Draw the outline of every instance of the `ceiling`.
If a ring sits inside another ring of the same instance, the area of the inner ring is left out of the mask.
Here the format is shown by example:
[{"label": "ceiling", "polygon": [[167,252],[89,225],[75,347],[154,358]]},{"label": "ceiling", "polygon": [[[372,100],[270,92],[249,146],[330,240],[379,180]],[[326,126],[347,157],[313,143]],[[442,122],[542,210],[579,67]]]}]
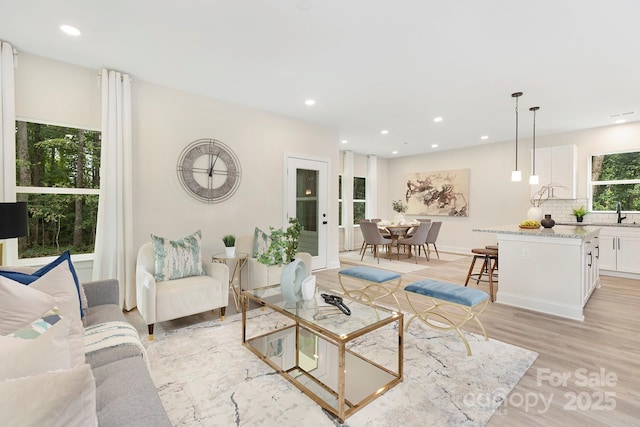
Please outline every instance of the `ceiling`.
[{"label": "ceiling", "polygon": [[[129,73],[134,81],[141,80],[237,103],[336,128],[339,133],[338,148],[387,158],[513,140],[515,132],[514,98],[510,94],[520,90],[520,138],[532,136],[532,106],[538,106],[536,136],[613,124],[617,114],[633,112],[624,116],[628,121],[640,120],[640,58],[638,54],[640,2],[636,0],[539,0],[347,0],[115,0],[105,1],[67,0],[1,0],[0,5],[0,39],[10,42],[17,50],[97,69],[107,68]],[[76,39],[59,31],[60,24],[72,24],[83,33]],[[315,99],[316,105],[305,106],[305,99]]]}]

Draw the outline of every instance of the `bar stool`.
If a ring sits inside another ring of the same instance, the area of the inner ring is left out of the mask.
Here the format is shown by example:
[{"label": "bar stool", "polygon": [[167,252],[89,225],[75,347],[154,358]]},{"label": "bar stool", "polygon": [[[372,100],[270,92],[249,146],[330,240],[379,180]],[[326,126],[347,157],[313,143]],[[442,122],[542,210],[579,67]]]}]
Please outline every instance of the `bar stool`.
[{"label": "bar stool", "polygon": [[[498,255],[498,250],[494,249],[480,248],[476,248],[471,251],[474,255],[467,277],[465,283],[465,287],[467,286],[469,281],[472,277],[476,280],[477,285],[480,281],[489,282],[490,297],[491,301],[495,302],[494,293],[494,283],[498,280],[493,277],[498,275],[493,272],[497,269]],[[483,259],[483,263],[479,273],[473,273],[476,260],[481,258]],[[488,276],[488,279],[482,279],[484,273]]]},{"label": "bar stool", "polygon": [[[494,244],[496,245],[487,245],[486,244],[485,249],[488,249],[498,251],[498,244]],[[498,270],[498,259],[496,259],[495,263],[496,265],[494,270]],[[487,272],[486,266],[485,268],[485,272]],[[496,274],[497,276],[497,273]]]}]

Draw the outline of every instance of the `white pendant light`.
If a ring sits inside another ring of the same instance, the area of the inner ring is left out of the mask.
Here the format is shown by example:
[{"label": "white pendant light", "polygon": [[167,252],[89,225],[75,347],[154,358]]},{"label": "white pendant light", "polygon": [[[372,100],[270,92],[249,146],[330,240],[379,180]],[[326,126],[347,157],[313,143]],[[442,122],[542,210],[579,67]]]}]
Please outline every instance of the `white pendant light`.
[{"label": "white pendant light", "polygon": [[529,185],[535,185],[539,184],[539,177],[536,173],[535,164],[536,158],[535,137],[536,131],[535,133],[536,123],[536,112],[541,108],[538,106],[532,107],[528,110],[533,111],[533,142],[532,146],[533,152],[533,161],[532,174],[529,179]]},{"label": "white pendant light", "polygon": [[518,98],[524,94],[521,92],[515,92],[510,96],[516,98],[515,115],[516,120],[515,133],[515,170],[512,171],[511,180],[514,182],[519,182],[522,178],[521,171],[518,170],[518,164],[517,166],[518,158]]}]

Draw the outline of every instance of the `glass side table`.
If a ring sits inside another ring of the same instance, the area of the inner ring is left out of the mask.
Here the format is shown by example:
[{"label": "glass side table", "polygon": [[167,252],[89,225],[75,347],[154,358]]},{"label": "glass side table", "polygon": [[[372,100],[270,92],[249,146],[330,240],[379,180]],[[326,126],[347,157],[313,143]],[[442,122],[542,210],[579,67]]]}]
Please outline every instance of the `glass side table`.
[{"label": "glass side table", "polygon": [[241,280],[242,270],[248,259],[248,254],[243,252],[236,252],[233,257],[229,257],[224,253],[220,253],[212,255],[212,262],[223,263],[230,267],[229,284],[229,288],[232,294],[237,312],[240,312],[240,306],[242,290],[242,278]]}]

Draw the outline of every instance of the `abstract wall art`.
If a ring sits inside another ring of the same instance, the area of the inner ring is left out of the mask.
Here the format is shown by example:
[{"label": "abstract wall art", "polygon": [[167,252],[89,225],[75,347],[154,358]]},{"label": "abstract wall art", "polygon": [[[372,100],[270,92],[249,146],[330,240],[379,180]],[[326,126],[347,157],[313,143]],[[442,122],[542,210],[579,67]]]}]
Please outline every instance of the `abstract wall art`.
[{"label": "abstract wall art", "polygon": [[407,177],[406,201],[408,205],[407,214],[418,215],[458,216],[465,217],[469,216],[469,169],[449,170],[411,173]]}]

